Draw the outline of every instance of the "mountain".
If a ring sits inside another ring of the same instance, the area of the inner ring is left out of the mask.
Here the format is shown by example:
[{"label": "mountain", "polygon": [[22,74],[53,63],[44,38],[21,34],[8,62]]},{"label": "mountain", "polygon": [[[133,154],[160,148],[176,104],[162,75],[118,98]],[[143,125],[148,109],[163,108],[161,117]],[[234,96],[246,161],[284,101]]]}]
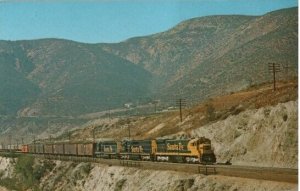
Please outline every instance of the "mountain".
[{"label": "mountain", "polygon": [[134,99],[138,96],[143,96],[148,93],[147,84],[151,77],[150,73],[126,60],[111,54],[103,50],[96,45],[86,44],[63,40],[51,39],[43,40],[8,42],[0,42],[1,51],[0,56],[1,60],[0,65],[3,69],[1,72],[1,77],[6,83],[0,85],[2,92],[0,101],[2,114],[12,114],[19,111],[20,115],[45,115],[50,114],[71,115],[102,110],[110,107],[122,105],[124,100]]},{"label": "mountain", "polygon": [[154,75],[157,83],[151,85],[158,91],[161,96],[169,97],[173,95],[178,95],[189,97],[207,97],[219,94],[225,91],[229,92],[238,90],[247,86],[264,82],[272,76],[267,73],[269,62],[275,62],[292,68],[295,73],[287,75],[297,75],[298,49],[298,12],[297,8],[291,8],[272,12],[262,16],[243,16],[239,15],[227,16],[212,16],[197,18],[182,22],[173,28],[165,32],[145,37],[134,38],[118,44],[107,44],[104,49],[143,67]]},{"label": "mountain", "polygon": [[268,73],[268,62],[275,62],[290,67],[288,73],[283,70],[279,74],[280,79],[286,79],[297,75],[298,47],[298,12],[296,7],[272,12],[261,16],[246,16],[238,15],[210,16],[191,19],[183,22],[168,31],[148,36],[129,39],[123,42],[111,44],[104,43],[94,44],[88,44],[59,39],[48,39],[24,41],[0,41],[0,78],[2,82],[0,86],[0,115],[37,116],[60,116],[69,115],[74,116],[120,107],[129,102],[143,104],[155,99],[161,100],[161,104],[174,105],[174,99],[181,97],[187,98],[189,102],[196,102],[212,96],[235,91],[268,81],[273,77]]}]

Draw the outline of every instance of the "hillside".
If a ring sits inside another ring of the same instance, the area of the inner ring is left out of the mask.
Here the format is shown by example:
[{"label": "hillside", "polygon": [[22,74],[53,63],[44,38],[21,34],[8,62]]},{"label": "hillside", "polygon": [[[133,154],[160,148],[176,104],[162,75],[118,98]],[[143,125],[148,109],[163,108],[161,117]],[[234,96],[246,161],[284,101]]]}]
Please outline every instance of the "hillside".
[{"label": "hillside", "polygon": [[294,75],[297,67],[298,53],[297,44],[298,34],[297,29],[298,23],[297,14],[298,16],[297,8],[291,8],[272,12],[262,16],[243,16],[239,15],[231,16],[211,16],[192,19],[181,23],[168,31],[145,37],[134,38],[118,44],[106,44],[105,49],[134,63],[141,66],[153,74],[156,80],[153,81],[152,87],[163,99],[168,100],[172,97],[176,97],[183,96],[191,99],[196,97],[201,100],[210,96],[238,90],[263,82],[268,81],[271,77],[267,69],[268,62],[275,62],[292,67],[289,73],[281,73],[283,79],[286,79]]},{"label": "hillside", "polygon": [[122,108],[125,103],[133,103],[137,105],[141,105],[158,100],[161,108],[174,105],[174,100],[180,97],[185,97],[191,105],[210,97],[237,91],[264,82],[270,81],[272,75],[268,74],[267,62],[275,62],[290,67],[277,75],[280,80],[289,80],[297,75],[297,67],[298,51],[297,47],[298,31],[297,7],[272,12],[261,16],[244,16],[240,15],[212,16],[191,19],[183,22],[168,31],[148,36],[133,38],[120,43],[108,44],[87,44],[58,39],[49,39],[25,41],[0,41],[0,72],[1,76],[0,115],[26,117],[51,116],[66,116],[75,117],[79,115],[117,108]]},{"label": "hillside", "polygon": [[183,122],[180,122],[179,111],[174,111],[163,113],[159,113],[148,116],[134,116],[130,118],[98,119],[91,120],[84,124],[78,129],[71,132],[70,135],[65,134],[57,138],[56,140],[87,140],[93,141],[93,135],[98,140],[108,139],[121,140],[128,138],[130,128],[131,139],[137,139],[174,138],[198,137],[205,136],[212,140],[218,162],[223,162],[230,161],[235,164],[261,166],[270,166],[282,167],[297,168],[297,145],[298,139],[297,135],[298,127],[298,85],[297,81],[291,81],[287,83],[279,83],[277,91],[273,92],[272,84],[266,84],[250,88],[246,90],[209,99],[191,108],[183,109]]},{"label": "hillside", "polygon": [[64,40],[48,39],[43,40],[8,42],[0,41],[0,56],[1,60],[0,65],[3,69],[1,72],[1,78],[5,83],[0,85],[2,92],[0,99],[1,115],[12,115],[18,112],[20,116],[52,115],[67,115],[71,116],[81,113],[92,112],[106,109],[124,104],[124,101],[147,95],[148,91],[147,86],[151,76],[148,72],[124,59],[117,57],[102,50],[95,45],[78,43]]}]

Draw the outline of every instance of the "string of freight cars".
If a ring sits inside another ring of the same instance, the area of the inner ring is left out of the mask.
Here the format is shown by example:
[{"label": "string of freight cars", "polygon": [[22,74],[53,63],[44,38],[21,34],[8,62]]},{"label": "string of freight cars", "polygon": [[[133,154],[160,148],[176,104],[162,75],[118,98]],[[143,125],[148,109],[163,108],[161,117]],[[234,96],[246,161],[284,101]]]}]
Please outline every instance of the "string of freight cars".
[{"label": "string of freight cars", "polygon": [[198,138],[181,140],[169,139],[147,140],[136,140],[114,141],[104,141],[93,143],[35,143],[22,145],[20,152],[25,153],[49,155],[74,156],[90,157],[110,159],[136,160],[147,161],[161,161],[170,162],[193,163],[212,164],[216,162],[216,158],[211,146],[211,141],[206,138],[202,137]]}]

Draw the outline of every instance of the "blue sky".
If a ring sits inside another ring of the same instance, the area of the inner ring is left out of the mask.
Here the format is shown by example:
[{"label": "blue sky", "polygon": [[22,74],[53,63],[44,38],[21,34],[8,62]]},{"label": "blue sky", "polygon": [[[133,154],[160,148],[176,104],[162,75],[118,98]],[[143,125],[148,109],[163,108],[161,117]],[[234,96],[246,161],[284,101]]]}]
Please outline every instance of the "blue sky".
[{"label": "blue sky", "polygon": [[48,0],[39,1],[9,0],[0,0],[0,40],[22,40],[46,38],[61,38],[90,43],[109,42],[119,42],[135,36],[143,36],[167,30],[182,21],[191,18],[209,15],[226,15],[231,14],[254,15],[261,15],[271,11],[283,8],[298,6],[298,0],[130,0],[87,0],[83,1],[77,0],[52,1]]}]

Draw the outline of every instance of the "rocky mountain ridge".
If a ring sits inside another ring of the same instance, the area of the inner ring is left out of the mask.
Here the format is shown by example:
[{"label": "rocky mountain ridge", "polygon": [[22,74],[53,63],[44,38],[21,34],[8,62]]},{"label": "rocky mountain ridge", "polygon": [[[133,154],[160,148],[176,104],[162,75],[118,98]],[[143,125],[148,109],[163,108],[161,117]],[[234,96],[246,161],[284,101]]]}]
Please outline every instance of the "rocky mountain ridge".
[{"label": "rocky mountain ridge", "polygon": [[159,84],[151,84],[155,87],[160,90],[160,94],[171,97],[170,92],[179,96],[194,97],[207,97],[233,91],[239,90],[248,86],[266,81],[271,77],[267,74],[268,68],[267,69],[268,62],[277,62],[295,68],[297,65],[297,9],[292,8],[273,12],[260,16],[211,16],[192,19],[181,23],[169,30],[165,32],[146,37],[135,38],[116,44],[106,44],[105,49],[134,63],[142,66],[153,74],[158,79],[160,79]]},{"label": "rocky mountain ridge", "polygon": [[212,16],[192,19],[181,23],[168,31],[144,37],[133,38],[120,43],[110,44],[89,44],[57,39],[49,39],[26,41],[0,41],[0,56],[1,78],[0,115],[38,116],[56,115],[75,116],[82,114],[123,107],[124,103],[146,104],[154,100],[160,100],[162,105],[168,106],[174,105],[174,100],[180,97],[185,97],[192,103],[196,103],[209,97],[239,90],[257,84],[268,81],[271,76],[267,74],[267,62],[277,62],[289,68],[289,73],[282,69],[280,79],[289,79],[297,74],[297,42],[298,36],[297,29],[298,23],[296,7],[272,12],[261,16]]}]

